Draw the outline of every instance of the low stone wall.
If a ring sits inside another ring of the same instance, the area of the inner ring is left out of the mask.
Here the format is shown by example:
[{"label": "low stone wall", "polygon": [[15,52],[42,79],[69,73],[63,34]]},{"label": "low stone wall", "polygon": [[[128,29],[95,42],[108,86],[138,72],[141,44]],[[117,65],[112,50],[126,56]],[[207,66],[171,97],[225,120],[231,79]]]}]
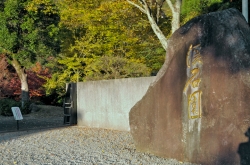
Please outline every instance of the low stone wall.
[{"label": "low stone wall", "polygon": [[141,78],[132,78],[109,80],[95,81],[85,82],[81,82],[77,83],[77,125],[91,127],[112,129],[126,131],[130,131],[129,120],[129,112],[132,107],[143,97],[151,83],[155,80],[155,77],[143,77]]}]

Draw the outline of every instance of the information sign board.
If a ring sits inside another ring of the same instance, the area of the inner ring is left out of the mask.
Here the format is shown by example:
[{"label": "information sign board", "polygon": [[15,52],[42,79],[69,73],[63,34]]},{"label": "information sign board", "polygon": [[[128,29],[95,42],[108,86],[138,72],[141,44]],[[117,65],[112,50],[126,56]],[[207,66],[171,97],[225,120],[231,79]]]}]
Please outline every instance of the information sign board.
[{"label": "information sign board", "polygon": [[19,107],[12,107],[11,110],[12,108],[12,112],[14,116],[15,120],[22,120],[23,118],[23,116],[22,115]]}]

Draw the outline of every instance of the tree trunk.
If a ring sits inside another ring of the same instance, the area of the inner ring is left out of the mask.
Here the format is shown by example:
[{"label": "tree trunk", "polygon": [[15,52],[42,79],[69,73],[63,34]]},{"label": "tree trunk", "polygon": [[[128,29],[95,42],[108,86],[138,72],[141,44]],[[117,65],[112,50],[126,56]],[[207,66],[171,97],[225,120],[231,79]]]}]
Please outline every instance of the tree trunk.
[{"label": "tree trunk", "polygon": [[172,20],[171,25],[172,29],[171,27],[172,35],[180,26],[180,16],[181,4],[181,0],[176,0],[175,4],[172,3],[171,0],[166,0],[166,1],[168,4],[171,10],[172,14]]},{"label": "tree trunk", "polygon": [[20,63],[15,59],[13,59],[12,62],[13,67],[15,68],[16,72],[17,73],[19,78],[21,82],[21,95],[22,107],[25,105],[23,104],[29,100],[29,91],[27,78],[27,74],[25,73],[25,69],[21,67]]},{"label": "tree trunk", "polygon": [[160,42],[165,50],[166,50],[168,46],[168,42],[167,39],[160,29],[153,17],[150,12],[150,11],[149,9],[147,13],[146,13],[151,26],[151,27],[156,35],[160,41]]},{"label": "tree trunk", "polygon": [[[156,35],[160,41],[164,49],[167,51],[168,45],[168,41],[167,39],[160,29],[156,22],[146,1],[147,0],[140,0],[142,7],[139,5],[129,0],[126,1],[139,9],[144,13],[146,14],[150,23],[151,27]],[[172,27],[171,29],[173,34],[180,26],[180,12],[182,0],[176,0],[175,4],[172,3],[171,0],[166,0],[171,10],[172,14],[172,21],[171,23]],[[170,57],[166,55],[165,63],[166,63],[172,59]],[[158,6],[159,8],[161,7],[159,6]],[[159,4],[161,4],[160,2]],[[163,4],[163,1],[162,2]]]},{"label": "tree trunk", "polygon": [[147,15],[148,19],[152,29],[160,41],[164,49],[166,50],[168,46],[168,41],[167,39],[158,26],[151,12],[151,10],[148,5],[146,1],[145,0],[141,0],[141,3],[143,7],[140,6],[129,0],[127,0],[127,2],[133,5],[138,8],[144,13]]},{"label": "tree trunk", "polygon": [[174,33],[178,28],[179,30],[180,24],[180,14],[181,2],[177,1],[175,5],[175,9],[176,10],[172,11],[172,33]]},{"label": "tree trunk", "polygon": [[[162,32],[157,24],[151,12],[151,10],[146,1],[147,0],[140,0],[142,7],[139,5],[129,0],[126,1],[138,8],[144,13],[147,15],[149,21],[152,28],[154,32],[157,36],[161,43],[164,49],[166,50],[168,46],[168,42],[167,39]],[[172,14],[172,20],[171,24],[172,28],[171,29],[173,34],[180,26],[180,12],[182,0],[176,0],[176,2],[174,4],[170,1],[172,0],[166,0],[171,10]],[[158,2],[158,5],[162,5],[163,1],[162,2]],[[156,7],[160,9],[161,6],[158,6]],[[157,13],[157,18],[159,15],[159,13]],[[159,12],[161,11],[156,11]]]}]

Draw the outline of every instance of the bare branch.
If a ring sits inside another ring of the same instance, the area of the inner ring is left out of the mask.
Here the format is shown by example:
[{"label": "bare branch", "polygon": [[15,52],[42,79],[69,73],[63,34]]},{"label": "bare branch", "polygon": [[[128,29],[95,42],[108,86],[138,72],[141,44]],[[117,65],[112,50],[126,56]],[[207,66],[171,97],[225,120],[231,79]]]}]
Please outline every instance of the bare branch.
[{"label": "bare branch", "polygon": [[146,14],[146,12],[142,7],[135,3],[129,0],[127,0],[127,2],[138,8],[140,11]]},{"label": "bare branch", "polygon": [[157,11],[156,16],[156,20],[157,18],[156,22],[159,23],[159,18],[160,20],[162,10],[163,0],[159,1],[156,1]]},{"label": "bare branch", "polygon": [[151,13],[151,10],[148,5],[146,1],[147,0],[139,0],[141,3],[143,7],[143,8],[140,6],[134,3],[129,0],[127,0],[129,3],[137,7],[141,10],[141,8],[146,15],[147,15],[149,22],[152,28],[152,29],[160,41],[164,49],[167,50],[168,45],[168,41],[158,26],[154,18]]},{"label": "bare branch", "polygon": [[152,29],[160,41],[164,49],[167,50],[168,44],[168,42],[166,38],[158,26],[154,18],[151,14],[150,7],[149,9],[148,5],[145,0],[142,0],[144,3],[145,4],[144,7],[145,10],[149,21],[152,28]]},{"label": "bare branch", "polygon": [[144,7],[144,9],[146,13],[144,13],[148,15],[149,13],[151,16],[151,10],[148,5],[146,1],[144,0],[140,0]]},{"label": "bare branch", "polygon": [[172,12],[176,11],[175,10],[174,6],[171,1],[172,0],[166,0],[166,1]]}]

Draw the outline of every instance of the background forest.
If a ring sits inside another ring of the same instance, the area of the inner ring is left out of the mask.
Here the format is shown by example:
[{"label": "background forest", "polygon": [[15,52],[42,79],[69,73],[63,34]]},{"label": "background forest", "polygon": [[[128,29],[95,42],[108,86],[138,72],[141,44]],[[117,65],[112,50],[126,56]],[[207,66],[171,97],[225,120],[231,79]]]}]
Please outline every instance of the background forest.
[{"label": "background forest", "polygon": [[[26,101],[31,99],[41,101],[47,104],[56,104],[60,103],[65,92],[65,83],[72,82],[147,76],[155,76],[164,62],[166,53],[163,45],[153,29],[146,11],[150,11],[150,15],[154,20],[156,26],[160,29],[166,40],[169,38],[174,30],[189,20],[198,15],[233,7],[238,8],[241,12],[241,1],[229,0],[136,0],[0,0],[0,66],[1,70],[0,79],[0,97]],[[173,20],[175,13],[179,19],[175,28]]]}]

